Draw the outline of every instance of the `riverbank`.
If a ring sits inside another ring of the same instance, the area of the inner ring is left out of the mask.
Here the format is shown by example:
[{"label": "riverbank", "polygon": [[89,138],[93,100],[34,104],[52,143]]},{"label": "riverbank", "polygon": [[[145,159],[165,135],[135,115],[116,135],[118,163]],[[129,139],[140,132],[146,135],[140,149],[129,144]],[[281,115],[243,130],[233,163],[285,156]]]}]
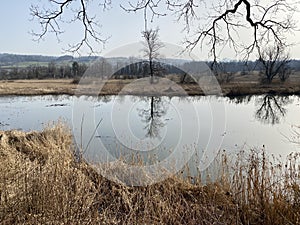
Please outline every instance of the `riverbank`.
[{"label": "riverbank", "polygon": [[[299,154],[293,154],[285,161],[272,161],[266,156],[264,151],[244,151],[239,154],[236,162],[231,162],[224,152],[220,156],[218,178],[213,182],[207,179],[205,184],[200,181],[200,177],[194,179],[172,176],[167,180],[145,187],[131,187],[111,181],[98,174],[93,166],[75,157],[71,131],[61,123],[53,127],[45,128],[42,132],[0,131],[0,218],[1,224],[273,224],[297,224],[300,219],[300,202],[299,171],[298,167],[300,159]],[[234,173],[229,176],[229,169],[233,169]]]},{"label": "riverbank", "polygon": [[[0,81],[0,96],[9,95],[72,95],[76,94],[83,95],[113,95],[118,94],[141,95],[148,95],[155,94],[171,96],[178,95],[204,95],[208,92],[204,92],[197,84],[186,83],[178,85],[172,85],[164,83],[157,85],[155,89],[151,88],[148,84],[143,81],[128,80],[117,80],[115,79],[107,81],[88,82],[78,85],[76,80],[70,79],[53,79],[49,80],[18,80]],[[276,80],[270,84],[260,84],[258,76],[247,75],[241,76],[239,75],[234,78],[232,82],[220,84],[221,91],[216,90],[211,91],[212,94],[220,94],[220,92],[225,96],[234,96],[247,95],[264,94],[268,93],[282,95],[300,95],[300,76],[296,75],[291,76],[285,83]]]}]

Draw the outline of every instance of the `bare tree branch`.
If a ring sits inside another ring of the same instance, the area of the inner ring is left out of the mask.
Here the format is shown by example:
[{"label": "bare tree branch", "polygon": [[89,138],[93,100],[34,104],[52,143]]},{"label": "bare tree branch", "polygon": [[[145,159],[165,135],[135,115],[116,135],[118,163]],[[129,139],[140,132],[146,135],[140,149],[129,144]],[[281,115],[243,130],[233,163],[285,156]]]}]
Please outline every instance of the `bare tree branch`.
[{"label": "bare tree branch", "polygon": [[163,1],[159,0],[139,0],[141,1],[137,1],[136,4],[129,2],[128,1],[129,7],[126,7],[121,4],[120,5],[121,8],[127,12],[136,12],[142,10],[144,11],[145,29],[145,30],[149,29],[147,27],[148,21],[147,12],[149,11],[151,15],[150,23],[151,22],[153,22],[154,17],[166,16],[166,13],[162,13],[161,10],[160,3]]},{"label": "bare tree branch", "polygon": [[[288,0],[281,0],[271,1],[267,4],[259,3],[258,1],[244,0],[225,0],[217,5],[212,7],[214,12],[209,13],[208,17],[200,19],[208,21],[205,26],[199,27],[194,33],[194,38],[186,38],[187,49],[192,50],[197,46],[209,45],[211,54],[215,62],[219,56],[218,51],[227,45],[235,50],[238,54],[243,54],[246,60],[256,49],[260,54],[260,47],[267,43],[271,42],[286,46],[286,41],[285,37],[286,33],[295,30],[296,25],[292,19],[292,15],[296,10],[296,3],[289,3]],[[147,0],[137,0],[137,4],[130,4],[131,8],[130,11],[147,10],[153,12],[152,4],[159,8],[164,4],[167,5],[168,10],[175,13],[178,20],[183,20],[185,24],[185,28],[189,33],[191,29],[190,25],[191,21],[196,20],[200,23],[201,21],[195,10],[202,5],[206,8],[206,3],[202,0],[197,1],[193,0],[167,0],[159,6],[157,4],[161,1]],[[244,46],[239,39],[239,28],[252,28],[253,41]],[[154,14],[158,13],[154,9]],[[239,18],[243,15],[243,19]]]},{"label": "bare tree branch", "polygon": [[[270,42],[274,44],[287,45],[286,40],[286,34],[295,30],[296,24],[293,20],[293,15],[297,10],[296,6],[298,3],[291,0],[260,1],[256,0],[221,0],[217,5],[211,4],[204,0],[130,0],[126,5],[120,5],[126,12],[135,12],[140,11],[144,12],[145,30],[147,30],[147,24],[153,22],[154,18],[164,16],[169,13],[175,16],[178,21],[183,21],[185,30],[188,36],[185,43],[188,50],[192,51],[197,46],[202,47],[209,46],[209,52],[215,62],[220,56],[219,54],[225,46],[228,46],[246,59],[254,52],[260,53],[261,47]],[[95,16],[91,16],[87,6],[92,2],[97,2],[104,10],[109,8],[112,0],[48,0],[50,3],[48,8],[41,8],[38,6],[32,6],[30,10],[33,18],[38,20],[41,26],[41,32],[32,32],[40,39],[44,38],[47,33],[53,32],[58,38],[64,31],[62,27],[62,23],[80,23],[84,34],[77,44],[70,45],[68,50],[74,52],[79,51],[82,47],[86,47],[92,52],[94,52],[93,43],[105,43],[108,38],[102,38],[101,31]],[[246,29],[251,32],[252,40],[247,39],[246,43],[240,37],[241,29]],[[71,8],[75,19],[68,21],[61,19],[66,17],[66,11],[70,11]],[[203,12],[207,12],[206,16]]]},{"label": "bare tree branch", "polygon": [[[172,11],[174,11],[177,16],[177,21],[184,20],[184,21],[186,25],[185,29],[189,32],[190,30],[190,21],[194,19],[198,19],[199,18],[196,13],[194,9],[199,7],[199,5],[195,4],[194,0],[189,0],[185,2],[173,2],[169,0],[168,0],[166,4],[168,5],[168,9]],[[202,2],[201,0],[200,2]]]},{"label": "bare tree branch", "polygon": [[[246,12],[245,19],[248,24],[252,27],[253,31],[253,41],[248,46],[244,46],[243,50],[247,58],[256,49],[260,54],[260,48],[264,43],[273,42],[278,43],[281,45],[285,45],[285,39],[283,34],[287,31],[294,29],[294,25],[290,19],[288,19],[281,21],[277,21],[271,18],[281,10],[287,11],[288,10],[292,11],[289,5],[285,4],[285,0],[279,0],[273,3],[267,8],[263,12],[260,19],[256,20],[252,19],[252,12],[253,8],[248,0],[239,0],[234,4],[233,8],[225,10],[225,12],[220,15],[213,20],[211,25],[208,29],[204,29],[198,32],[198,35],[196,39],[191,41],[187,41],[188,45],[188,48],[192,49],[202,40],[208,38],[210,43],[212,44],[211,48],[211,52],[215,61],[218,57],[217,52],[217,45],[221,46],[229,42],[236,46],[235,44],[237,41],[232,38],[231,33],[234,27],[235,26],[240,26],[236,22],[231,23],[229,20],[231,15],[237,13],[238,9],[244,5]],[[221,22],[225,23],[226,29],[227,37],[222,36],[222,30],[218,29]],[[264,7],[255,5],[259,8],[263,8]]]},{"label": "bare tree branch", "polygon": [[[103,38],[100,32],[101,28],[96,20],[96,16],[91,16],[87,7],[87,3],[94,0],[87,1],[89,0],[49,0],[51,7],[45,9],[35,5],[36,6],[32,5],[30,9],[33,19],[37,19],[41,27],[41,32],[36,32],[32,31],[32,34],[37,37],[37,40],[43,39],[48,33],[54,33],[59,40],[60,35],[64,33],[61,25],[65,23],[65,24],[80,23],[83,31],[83,35],[81,39],[75,44],[70,44],[68,49],[66,51],[79,53],[79,50],[84,47],[87,47],[91,53],[95,53],[92,43],[97,43],[104,44],[107,40],[107,38]],[[67,9],[71,9],[74,16],[71,20],[65,22],[62,18],[65,16]],[[102,0],[99,4],[104,10],[108,8],[111,3],[111,0]]]}]

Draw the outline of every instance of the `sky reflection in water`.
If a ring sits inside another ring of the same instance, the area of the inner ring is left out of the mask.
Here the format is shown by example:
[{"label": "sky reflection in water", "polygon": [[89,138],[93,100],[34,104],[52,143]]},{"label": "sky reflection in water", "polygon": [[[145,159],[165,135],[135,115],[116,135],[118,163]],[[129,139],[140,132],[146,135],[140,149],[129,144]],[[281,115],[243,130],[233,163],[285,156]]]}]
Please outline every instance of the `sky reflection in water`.
[{"label": "sky reflection in water", "polygon": [[[209,151],[224,149],[231,151],[254,147],[260,149],[263,145],[271,153],[285,155],[292,151],[297,151],[300,146],[290,143],[285,136],[289,137],[292,133],[291,126],[300,124],[300,98],[296,96],[284,96],[263,95],[259,96],[248,96],[236,98],[220,98],[212,96],[174,98],[164,97],[112,96],[107,96],[98,98],[83,96],[78,100],[84,103],[83,107],[91,107],[94,114],[94,124],[103,119],[93,139],[100,139],[105,146],[112,149],[121,148],[135,150],[154,151],[163,158],[180,140],[184,140],[199,151],[211,148]],[[36,96],[32,97],[16,96],[0,97],[0,129],[5,130],[13,129],[32,130],[39,130],[51,121],[61,120],[72,126],[73,107],[74,101],[78,101],[77,97],[67,96]],[[81,145],[86,146],[94,131],[87,127]],[[211,104],[215,104],[215,109],[224,106],[226,116],[218,114],[224,114],[222,110],[212,115]],[[196,112],[190,115],[185,111],[192,104]],[[76,113],[79,118],[83,117],[77,109]],[[181,125],[185,124],[184,132],[182,132]],[[95,151],[89,150],[92,158]],[[74,133],[78,134],[79,130],[75,128]],[[195,136],[199,136],[199,141],[195,140]],[[217,119],[225,118],[225,122]],[[125,109],[129,112],[123,114]],[[113,153],[118,154],[119,150]]]}]

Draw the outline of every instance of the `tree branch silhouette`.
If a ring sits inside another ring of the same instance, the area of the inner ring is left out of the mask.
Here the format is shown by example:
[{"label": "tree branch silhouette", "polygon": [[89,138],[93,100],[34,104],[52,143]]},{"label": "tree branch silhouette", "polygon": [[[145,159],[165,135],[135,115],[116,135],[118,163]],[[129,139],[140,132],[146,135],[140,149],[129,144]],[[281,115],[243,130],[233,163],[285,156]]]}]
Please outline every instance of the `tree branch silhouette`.
[{"label": "tree branch silhouette", "polygon": [[[289,3],[288,0],[278,0],[274,2],[270,1],[268,5],[259,4],[259,1],[241,0],[225,0],[214,8],[215,14],[211,13],[207,18],[200,18],[196,9],[203,5],[207,8],[205,1],[185,0],[172,1],[168,0],[164,2],[157,0],[141,0],[135,5],[130,4],[131,9],[126,9],[132,11],[143,10],[147,10],[155,15],[161,15],[158,10],[165,4],[168,10],[172,12],[177,16],[177,20],[183,20],[185,24],[184,28],[187,32],[191,32],[191,21],[196,20],[199,22],[204,20],[209,21],[202,27],[198,27],[194,33],[192,38],[187,38],[185,42],[187,49],[192,50],[199,45],[201,47],[205,45],[205,41],[211,46],[209,51],[215,63],[219,57],[218,51],[223,49],[225,45],[231,46],[237,53],[241,53],[244,57],[244,59],[248,59],[255,49],[260,55],[260,48],[267,43],[274,42],[282,46],[287,45],[285,36],[287,32],[295,31],[296,27],[296,23],[292,19],[293,13],[297,11],[295,3]],[[233,33],[239,34],[237,28],[252,28],[253,41],[249,44],[245,46],[241,46],[239,38],[234,37]],[[242,10],[246,10],[242,20],[236,17],[243,15]],[[281,18],[282,13],[285,17]]]},{"label": "tree branch silhouette", "polygon": [[[59,41],[60,35],[65,32],[62,28],[61,24],[65,23],[69,24],[80,23],[83,30],[82,37],[77,43],[69,45],[66,51],[71,52],[79,52],[80,48],[87,47],[91,53],[95,53],[92,43],[105,44],[108,38],[103,38],[101,32],[101,28],[95,16],[90,15],[87,5],[88,1],[86,0],[66,0],[62,1],[54,0],[49,0],[50,3],[49,8],[42,8],[37,5],[31,5],[30,10],[33,19],[37,19],[41,27],[40,32],[31,31],[31,33],[39,40],[43,39],[48,33],[54,33]],[[111,3],[111,0],[104,0],[100,2],[99,6],[103,7],[103,10],[107,9]],[[63,20],[68,10],[70,10],[74,18],[67,20]]]},{"label": "tree branch silhouette", "polygon": [[[147,24],[151,23],[155,18],[165,16],[169,14],[173,15],[177,21],[183,21],[185,30],[189,36],[185,41],[187,49],[191,51],[197,46],[209,46],[209,54],[216,62],[224,46],[229,46],[246,59],[256,50],[260,55],[260,48],[269,43],[287,45],[286,40],[286,33],[296,30],[296,24],[293,19],[293,15],[297,10],[296,6],[298,2],[293,2],[289,0],[278,0],[269,2],[253,0],[222,0],[216,5],[211,4],[208,8],[208,3],[203,0],[130,0],[126,5],[120,4],[121,8],[128,12],[144,11],[145,29],[147,31]],[[93,52],[93,42],[104,44],[107,39],[102,37],[101,32],[101,28],[95,16],[91,16],[86,3],[98,2],[100,7],[107,9],[111,5],[111,0],[50,0],[49,8],[41,8],[38,6],[32,6],[30,10],[33,18],[38,19],[41,26],[41,32],[33,32],[39,39],[44,38],[47,33],[54,32],[58,37],[64,32],[61,26],[66,11],[72,7],[78,5],[77,9],[71,10],[75,18],[68,23],[80,22],[83,29],[83,36],[76,44],[70,45],[68,50],[75,52],[80,50],[84,46]],[[241,28],[252,30],[252,39],[248,44],[243,44],[239,36]],[[209,13],[203,17],[202,13],[198,11],[201,7]],[[196,21],[196,26],[191,24]]]}]

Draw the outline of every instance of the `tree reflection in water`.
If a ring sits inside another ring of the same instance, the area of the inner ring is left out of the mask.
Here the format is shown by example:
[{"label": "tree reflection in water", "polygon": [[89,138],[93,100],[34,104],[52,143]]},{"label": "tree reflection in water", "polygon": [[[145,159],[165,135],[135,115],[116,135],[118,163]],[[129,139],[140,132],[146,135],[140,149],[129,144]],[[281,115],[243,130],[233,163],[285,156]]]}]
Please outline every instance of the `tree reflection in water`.
[{"label": "tree reflection in water", "polygon": [[260,121],[264,123],[271,124],[275,124],[279,123],[281,119],[285,116],[287,111],[285,107],[288,104],[292,103],[292,100],[288,97],[290,96],[278,96],[271,94],[265,94],[267,95],[257,97],[255,105],[256,104],[258,106],[256,110],[255,117]]},{"label": "tree reflection in water", "polygon": [[285,95],[286,96],[282,96],[271,94],[264,94],[266,95],[257,96],[249,95],[233,97],[230,97],[230,101],[236,104],[240,104],[244,103],[249,104],[254,97],[256,109],[255,110],[255,118],[259,121],[266,124],[272,124],[272,125],[280,123],[281,119],[286,115],[287,111],[286,107],[287,105],[292,103],[294,101],[289,96]]},{"label": "tree reflection in water", "polygon": [[152,96],[150,97],[144,97],[144,101],[148,103],[149,101],[149,106],[148,108],[138,109],[139,116],[142,118],[141,122],[145,123],[144,130],[146,130],[146,135],[144,136],[151,138],[161,138],[160,136],[160,132],[162,129],[166,124],[165,119],[164,121],[162,117],[166,115],[169,103],[166,98],[164,98],[157,96]]}]

